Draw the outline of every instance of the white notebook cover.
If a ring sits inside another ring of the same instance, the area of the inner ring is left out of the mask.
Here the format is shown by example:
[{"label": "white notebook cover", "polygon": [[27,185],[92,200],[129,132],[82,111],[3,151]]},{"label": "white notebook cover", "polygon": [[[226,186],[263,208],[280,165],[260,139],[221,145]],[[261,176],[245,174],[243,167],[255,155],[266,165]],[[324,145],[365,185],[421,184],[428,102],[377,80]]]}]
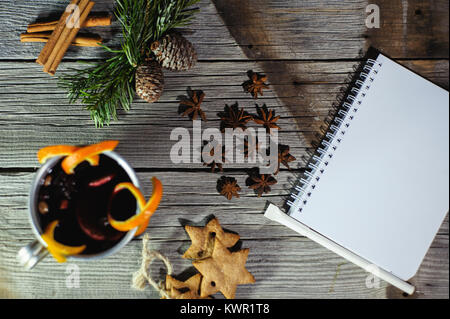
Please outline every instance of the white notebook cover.
[{"label": "white notebook cover", "polygon": [[[342,126],[346,134],[338,132],[330,148],[333,157],[317,169],[314,177],[320,177],[320,181],[314,181],[315,189],[306,189],[305,194],[311,193],[306,197],[298,199],[288,214],[312,229],[376,265],[404,280],[408,280],[415,275],[449,209],[449,93],[444,90],[380,54],[352,105]],[[345,123],[351,124],[347,129]]]}]

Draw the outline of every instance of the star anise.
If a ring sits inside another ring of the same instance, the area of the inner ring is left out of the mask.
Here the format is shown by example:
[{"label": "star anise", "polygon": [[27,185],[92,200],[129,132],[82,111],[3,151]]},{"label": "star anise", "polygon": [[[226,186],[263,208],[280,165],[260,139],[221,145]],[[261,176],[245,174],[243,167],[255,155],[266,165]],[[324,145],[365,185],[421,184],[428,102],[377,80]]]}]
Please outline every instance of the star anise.
[{"label": "star anise", "polygon": [[222,176],[218,181],[218,183],[217,187],[220,194],[227,198],[229,200],[230,200],[234,197],[238,198],[240,197],[238,192],[242,190],[241,189],[237,183],[237,181],[235,178],[231,177]]},{"label": "star anise", "polygon": [[297,159],[289,153],[290,151],[290,147],[286,145],[279,145],[278,152],[278,164],[277,171],[273,174],[277,175],[279,173],[280,169],[280,165],[282,164],[288,168],[290,171],[289,163],[294,161]]},{"label": "star anise", "polygon": [[234,128],[232,129],[240,128],[245,131],[247,129],[246,125],[251,119],[252,121],[252,116],[246,112],[245,112],[243,108],[239,109],[238,103],[231,106],[226,105],[223,112],[218,113],[218,116],[222,119],[221,126],[221,131],[224,132],[226,128]]},{"label": "star anise", "polygon": [[272,129],[276,129],[280,130],[281,129],[276,123],[280,117],[281,116],[275,116],[275,111],[271,109],[272,110],[268,110],[267,106],[264,104],[262,107],[256,106],[257,111],[258,115],[257,117],[253,117],[253,121],[258,124],[263,125],[266,129],[267,133],[271,134],[272,133]]},{"label": "star anise", "polygon": [[269,89],[269,86],[265,83],[268,79],[267,76],[263,76],[253,72],[249,72],[249,74],[250,80],[245,82],[243,85],[244,90],[249,93],[251,93],[254,98],[257,99],[259,93],[262,97],[263,95],[263,89]]},{"label": "star anise", "polygon": [[246,182],[249,188],[255,190],[255,191],[258,195],[258,197],[261,197],[264,193],[268,193],[272,190],[270,186],[277,184],[277,180],[270,174],[251,173],[249,177]]},{"label": "star anise", "polygon": [[243,147],[243,152],[244,158],[253,160],[258,158],[257,157],[259,153],[263,151],[261,148],[262,143],[259,142],[257,137],[253,136],[255,135],[250,135],[249,134],[248,139],[243,140],[245,141],[240,146],[242,150],[242,145]]},{"label": "star anise", "polygon": [[[214,141],[209,143],[205,141],[202,150],[202,155],[203,165],[206,166],[210,167],[212,172],[214,173],[216,168],[218,168],[222,173],[223,171],[223,165],[225,162],[226,155],[225,152],[225,146],[223,146]],[[217,156],[221,156],[221,161],[216,161],[215,154],[215,149],[217,148],[221,148],[222,150],[222,154]]]},{"label": "star anise", "polygon": [[195,91],[189,91],[190,99],[191,100],[184,100],[180,102],[181,105],[185,107],[185,109],[181,116],[185,116],[188,115],[190,116],[192,120],[196,120],[199,115],[203,121],[207,121],[206,116],[202,109],[201,110],[201,105],[205,97],[205,93],[201,91],[197,91],[193,90]]}]

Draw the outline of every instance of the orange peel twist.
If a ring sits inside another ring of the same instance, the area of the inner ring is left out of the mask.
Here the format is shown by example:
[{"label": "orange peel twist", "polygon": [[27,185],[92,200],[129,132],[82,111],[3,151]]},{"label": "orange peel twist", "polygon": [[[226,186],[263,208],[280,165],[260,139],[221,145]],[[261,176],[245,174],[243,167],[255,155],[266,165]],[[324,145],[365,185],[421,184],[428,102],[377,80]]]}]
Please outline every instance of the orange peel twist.
[{"label": "orange peel twist", "polygon": [[[43,148],[38,151],[37,156],[39,163],[42,164],[46,162],[50,158],[58,156],[67,156],[71,155],[76,151],[80,149],[79,147],[71,145],[56,145],[52,146],[48,146]],[[88,161],[91,166],[98,166],[100,157],[98,155],[90,157],[85,160]]]},{"label": "orange peel twist", "polygon": [[96,144],[91,145],[77,149],[76,151],[72,153],[64,159],[61,165],[65,173],[70,175],[74,173],[74,170],[79,164],[88,159],[99,155],[100,154],[108,151],[112,151],[116,148],[120,141],[106,141]]},{"label": "orange peel twist", "polygon": [[87,245],[77,246],[67,246],[62,244],[58,242],[54,239],[54,232],[60,221],[56,220],[48,225],[45,232],[41,235],[42,239],[46,242],[48,250],[53,257],[60,263],[66,262],[66,257],[68,256],[77,255],[84,251]]},{"label": "orange peel twist", "polygon": [[140,213],[124,221],[120,221],[114,220],[109,211],[108,214],[108,221],[112,227],[119,231],[126,232],[138,227],[135,236],[141,235],[146,229],[151,218],[156,211],[162,198],[163,192],[163,187],[161,181],[154,177],[152,178],[153,190],[152,195],[149,201],[147,203],[144,197],[140,190],[136,186],[131,183],[121,183],[116,186],[113,193],[116,193],[126,189],[135,197],[139,205]]}]

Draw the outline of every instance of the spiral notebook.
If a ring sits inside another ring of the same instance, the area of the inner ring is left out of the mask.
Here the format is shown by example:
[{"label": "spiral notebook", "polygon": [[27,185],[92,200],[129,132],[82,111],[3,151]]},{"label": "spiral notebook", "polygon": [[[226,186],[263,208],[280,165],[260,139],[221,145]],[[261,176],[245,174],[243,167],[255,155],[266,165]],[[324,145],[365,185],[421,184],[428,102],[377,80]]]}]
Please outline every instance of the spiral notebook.
[{"label": "spiral notebook", "polygon": [[[405,281],[415,275],[449,209],[449,93],[378,52],[365,62],[328,127],[325,137],[309,163],[305,174],[299,181],[289,203],[289,218],[282,216],[271,205],[266,213],[266,217],[279,221],[311,238],[310,234],[334,251],[344,249],[344,256],[362,261],[361,266],[375,265],[388,281],[390,276]],[[399,288],[412,292],[404,286]]]}]

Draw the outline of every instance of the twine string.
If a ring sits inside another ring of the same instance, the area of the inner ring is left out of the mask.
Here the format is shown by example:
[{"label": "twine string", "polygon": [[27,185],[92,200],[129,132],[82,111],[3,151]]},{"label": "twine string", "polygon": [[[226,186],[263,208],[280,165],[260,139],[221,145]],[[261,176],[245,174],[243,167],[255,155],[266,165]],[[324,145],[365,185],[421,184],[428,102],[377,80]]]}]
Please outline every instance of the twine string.
[{"label": "twine string", "polygon": [[166,267],[166,271],[167,275],[172,275],[173,271],[173,268],[168,258],[163,255],[158,251],[149,249],[149,235],[145,234],[143,239],[142,260],[140,269],[134,273],[132,283],[132,287],[138,290],[144,290],[147,283],[151,285],[154,289],[158,291],[162,298],[171,299],[169,293],[170,293],[165,287],[164,281],[156,282],[151,276],[150,267],[153,261],[158,260],[162,261]]}]

